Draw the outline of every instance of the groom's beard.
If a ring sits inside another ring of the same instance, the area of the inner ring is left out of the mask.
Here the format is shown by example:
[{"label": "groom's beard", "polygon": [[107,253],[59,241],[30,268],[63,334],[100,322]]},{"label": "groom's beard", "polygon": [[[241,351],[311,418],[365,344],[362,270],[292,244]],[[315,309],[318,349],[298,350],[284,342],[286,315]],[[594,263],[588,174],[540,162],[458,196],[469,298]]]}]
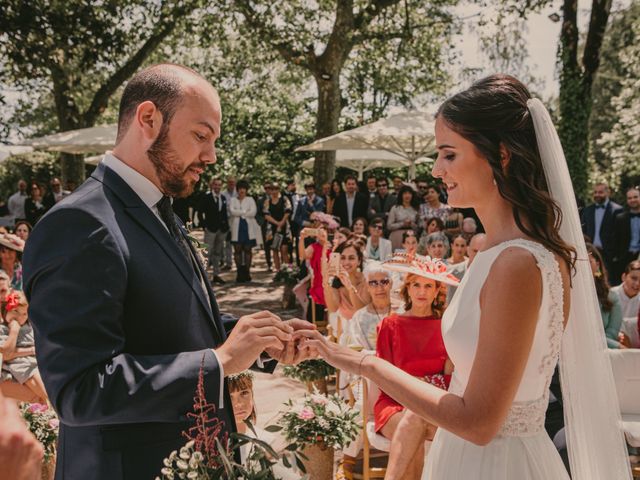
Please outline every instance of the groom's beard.
[{"label": "groom's beard", "polygon": [[171,146],[168,135],[169,131],[169,125],[163,125],[157,138],[147,152],[147,154],[154,167],[157,176],[160,182],[161,189],[165,195],[176,198],[182,198],[187,197],[193,193],[196,181],[187,177],[188,169],[195,166],[204,169],[205,165],[200,163],[190,165],[184,171],[180,167],[180,160],[177,153]]}]

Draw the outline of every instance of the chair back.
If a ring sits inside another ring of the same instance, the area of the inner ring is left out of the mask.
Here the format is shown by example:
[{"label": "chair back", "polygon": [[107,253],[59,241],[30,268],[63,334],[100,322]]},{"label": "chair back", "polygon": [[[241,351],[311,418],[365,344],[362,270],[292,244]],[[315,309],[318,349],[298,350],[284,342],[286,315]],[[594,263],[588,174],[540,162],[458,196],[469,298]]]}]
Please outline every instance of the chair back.
[{"label": "chair back", "polygon": [[[640,349],[610,349],[609,352],[620,408],[622,414],[640,414]],[[594,388],[599,388],[595,385]]]}]

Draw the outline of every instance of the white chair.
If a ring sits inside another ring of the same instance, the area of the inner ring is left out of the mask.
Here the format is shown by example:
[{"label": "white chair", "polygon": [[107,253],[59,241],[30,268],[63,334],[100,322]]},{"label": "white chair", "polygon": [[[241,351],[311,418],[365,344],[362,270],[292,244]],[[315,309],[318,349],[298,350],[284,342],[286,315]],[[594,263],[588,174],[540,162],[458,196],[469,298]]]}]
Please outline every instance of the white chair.
[{"label": "white chair", "polygon": [[640,349],[610,349],[609,354],[613,371],[619,403],[622,419],[622,426],[627,442],[633,447],[640,447]]}]

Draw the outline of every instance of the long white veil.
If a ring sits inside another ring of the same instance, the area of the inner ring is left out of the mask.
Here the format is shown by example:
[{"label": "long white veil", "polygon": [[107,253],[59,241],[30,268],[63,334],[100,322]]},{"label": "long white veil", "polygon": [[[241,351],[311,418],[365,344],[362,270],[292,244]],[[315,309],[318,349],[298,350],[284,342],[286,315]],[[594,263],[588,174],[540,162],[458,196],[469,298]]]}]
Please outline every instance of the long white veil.
[{"label": "long white veil", "polygon": [[622,430],[619,406],[594,284],[580,223],[573,187],[559,138],[547,110],[539,99],[530,99],[527,104],[533,120],[537,141],[550,194],[560,207],[563,215],[560,233],[564,241],[576,247],[577,252],[576,273],[572,280],[570,315],[566,331],[563,337],[560,359],[560,373],[569,457],[574,480],[631,479],[630,466]]}]

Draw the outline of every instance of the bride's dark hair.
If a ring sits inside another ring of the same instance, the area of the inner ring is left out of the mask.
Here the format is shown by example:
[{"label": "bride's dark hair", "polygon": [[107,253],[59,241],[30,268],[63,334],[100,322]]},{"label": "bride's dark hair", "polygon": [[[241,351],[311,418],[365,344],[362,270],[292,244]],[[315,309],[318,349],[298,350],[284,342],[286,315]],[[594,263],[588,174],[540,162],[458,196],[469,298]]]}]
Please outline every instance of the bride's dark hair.
[{"label": "bride's dark hair", "polygon": [[[501,196],[511,204],[516,224],[524,233],[540,242],[563,259],[571,271],[575,263],[576,249],[562,240],[559,234],[559,227],[562,220],[562,212],[549,193],[537,144],[534,125],[526,102],[532,97],[527,89],[516,77],[500,74],[495,74],[480,80],[467,89],[447,99],[440,107],[436,115],[444,120],[447,126],[473,144],[477,150],[488,162],[491,168]],[[501,161],[501,144],[510,154],[510,160],[503,170]]]}]

